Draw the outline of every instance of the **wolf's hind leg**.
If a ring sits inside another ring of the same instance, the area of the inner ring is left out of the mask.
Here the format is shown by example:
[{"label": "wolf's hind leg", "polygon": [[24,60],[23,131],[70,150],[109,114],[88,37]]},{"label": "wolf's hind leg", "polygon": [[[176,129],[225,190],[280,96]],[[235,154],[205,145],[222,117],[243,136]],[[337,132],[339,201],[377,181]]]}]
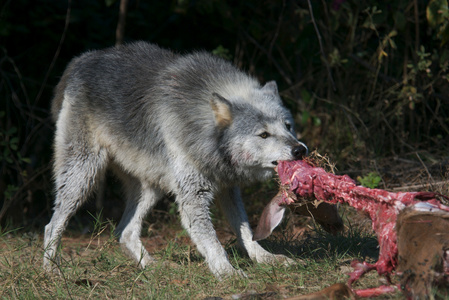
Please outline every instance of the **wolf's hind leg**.
[{"label": "wolf's hind leg", "polygon": [[245,249],[252,260],[261,263],[277,263],[279,262],[287,264],[293,264],[294,261],[282,255],[275,255],[265,250],[255,241],[253,241],[253,234],[249,224],[248,218],[242,202],[239,188],[236,187],[231,189],[222,191],[218,198],[220,206],[226,217],[232,229],[237,236],[239,244]]},{"label": "wolf's hind leg", "polygon": [[131,256],[142,268],[155,261],[148,253],[142,243],[140,238],[143,220],[152,207],[163,197],[163,193],[156,188],[144,187],[135,179],[122,177],[125,187],[127,200],[126,207],[120,222],[115,231],[123,248],[127,254]]},{"label": "wolf's hind leg", "polygon": [[72,144],[71,146],[62,145],[56,150],[55,165],[56,197],[54,213],[49,224],[45,226],[44,249],[44,255],[43,266],[46,271],[58,271],[54,263],[59,264],[59,257],[57,257],[56,252],[61,240],[61,236],[67,225],[69,220],[75,213],[79,207],[83,204],[94,189],[96,184],[101,177],[103,177],[107,161],[107,155],[105,150],[91,151],[80,146],[79,148]]}]

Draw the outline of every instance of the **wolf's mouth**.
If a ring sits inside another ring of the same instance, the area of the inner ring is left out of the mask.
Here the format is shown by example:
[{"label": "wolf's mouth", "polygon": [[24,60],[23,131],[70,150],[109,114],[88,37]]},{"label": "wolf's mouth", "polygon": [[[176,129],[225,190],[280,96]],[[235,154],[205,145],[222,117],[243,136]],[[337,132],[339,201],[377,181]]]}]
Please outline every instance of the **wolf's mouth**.
[{"label": "wolf's mouth", "polygon": [[278,162],[276,161],[272,161],[271,163],[276,166],[278,165]]}]

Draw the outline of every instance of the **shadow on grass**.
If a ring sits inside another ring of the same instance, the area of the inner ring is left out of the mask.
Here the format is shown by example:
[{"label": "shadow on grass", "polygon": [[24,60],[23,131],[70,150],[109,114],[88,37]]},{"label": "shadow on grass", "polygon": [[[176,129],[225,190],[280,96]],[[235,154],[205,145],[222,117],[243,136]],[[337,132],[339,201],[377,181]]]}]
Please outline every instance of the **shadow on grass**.
[{"label": "shadow on grass", "polygon": [[339,258],[355,258],[367,261],[371,260],[376,261],[379,254],[377,237],[374,234],[365,232],[360,229],[349,224],[344,232],[334,235],[328,233],[321,229],[316,227],[312,232],[299,239],[285,235],[279,234],[259,242],[263,247],[273,253],[302,258],[303,259],[327,259],[332,257]]}]

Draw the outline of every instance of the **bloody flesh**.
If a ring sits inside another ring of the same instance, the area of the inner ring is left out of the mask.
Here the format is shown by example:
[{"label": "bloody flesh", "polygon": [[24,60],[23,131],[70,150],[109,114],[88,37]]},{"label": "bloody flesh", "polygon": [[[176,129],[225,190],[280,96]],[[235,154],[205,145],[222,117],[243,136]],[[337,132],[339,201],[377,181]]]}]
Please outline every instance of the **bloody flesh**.
[{"label": "bloody flesh", "polygon": [[398,263],[397,236],[395,228],[398,213],[406,207],[425,201],[436,208],[449,212],[449,207],[444,206],[435,198],[437,194],[429,192],[402,192],[394,193],[379,189],[372,189],[357,185],[348,175],[341,176],[326,172],[323,168],[314,167],[304,161],[281,161],[276,168],[283,188],[281,205],[287,205],[293,202],[292,193],[298,197],[313,198],[330,203],[346,203],[358,210],[367,213],[372,221],[372,226],[377,236],[379,244],[379,260],[374,264],[363,262],[353,262],[354,271],[350,274],[349,285],[358,279],[365,273],[375,269],[379,274],[385,276],[390,282],[390,275]]}]

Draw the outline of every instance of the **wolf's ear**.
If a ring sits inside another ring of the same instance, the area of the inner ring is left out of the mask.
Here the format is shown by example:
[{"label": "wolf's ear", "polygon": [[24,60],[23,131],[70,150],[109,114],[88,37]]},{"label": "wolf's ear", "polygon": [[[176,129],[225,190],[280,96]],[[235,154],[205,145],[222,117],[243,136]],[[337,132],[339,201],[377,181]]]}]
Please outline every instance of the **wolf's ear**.
[{"label": "wolf's ear", "polygon": [[232,121],[231,104],[229,101],[220,95],[216,93],[213,93],[213,97],[210,102],[215,117],[216,123],[219,127],[226,127],[230,125]]},{"label": "wolf's ear", "polygon": [[278,93],[278,89],[277,85],[275,81],[269,81],[262,87],[262,91],[272,93],[277,95]]}]

